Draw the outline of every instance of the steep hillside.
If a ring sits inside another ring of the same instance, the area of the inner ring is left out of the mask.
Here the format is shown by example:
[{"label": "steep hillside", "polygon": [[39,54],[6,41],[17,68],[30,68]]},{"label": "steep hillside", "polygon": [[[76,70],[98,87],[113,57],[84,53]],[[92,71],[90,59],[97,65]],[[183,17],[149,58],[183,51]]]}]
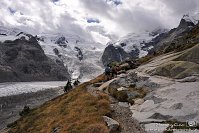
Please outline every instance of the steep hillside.
[{"label": "steep hillside", "polygon": [[10,128],[9,133],[33,133],[38,132],[42,133],[53,132],[53,133],[57,132],[61,133],[70,132],[93,133],[108,133],[108,129],[105,125],[102,116],[106,115],[110,113],[110,109],[109,105],[110,103],[109,99],[107,95],[99,92],[96,97],[86,91],[89,86],[96,82],[100,82],[103,78],[99,77],[98,78],[89,82],[84,83],[80,85],[73,90],[46,103],[40,107],[32,110],[26,115],[14,123],[9,125]]}]

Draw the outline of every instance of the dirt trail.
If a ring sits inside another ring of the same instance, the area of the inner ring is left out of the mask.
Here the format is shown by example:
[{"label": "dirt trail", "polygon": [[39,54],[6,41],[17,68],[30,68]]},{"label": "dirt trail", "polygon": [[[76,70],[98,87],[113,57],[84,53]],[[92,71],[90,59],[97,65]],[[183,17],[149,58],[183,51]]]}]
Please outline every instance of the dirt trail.
[{"label": "dirt trail", "polygon": [[[137,120],[133,119],[132,117],[132,113],[129,108],[130,107],[126,107],[119,105],[119,101],[114,98],[113,97],[109,95],[109,96],[111,102],[111,106],[110,104],[112,112],[111,114],[111,118],[117,121],[118,123],[119,121],[120,127],[120,131],[117,132],[119,133],[145,133],[145,132],[140,126]],[[99,92],[98,87],[94,87],[91,85],[87,88],[88,92],[94,96],[98,96],[97,95],[98,90]]]}]

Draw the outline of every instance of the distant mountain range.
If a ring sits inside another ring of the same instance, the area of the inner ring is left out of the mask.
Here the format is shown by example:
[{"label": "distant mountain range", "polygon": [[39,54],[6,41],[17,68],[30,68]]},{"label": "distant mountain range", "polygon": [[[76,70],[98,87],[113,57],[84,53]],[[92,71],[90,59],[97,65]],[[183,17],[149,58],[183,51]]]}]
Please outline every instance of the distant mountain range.
[{"label": "distant mountain range", "polygon": [[103,72],[103,66],[104,66],[113,61],[121,62],[126,59],[134,59],[142,57],[148,54],[156,54],[169,52],[176,48],[190,44],[187,41],[194,43],[199,40],[193,38],[187,40],[188,34],[197,24],[199,15],[184,15],[178,27],[170,30],[158,28],[151,32],[147,31],[140,33],[132,33],[125,36],[116,41],[110,42],[106,45],[100,44],[81,37],[77,35],[56,33],[58,34],[46,34],[32,35],[16,28],[7,28],[0,25],[0,53],[1,57],[0,62],[0,74],[1,72],[0,82],[15,81],[24,81],[47,80],[65,80],[69,78],[78,78],[84,81],[91,79]]},{"label": "distant mountain range", "polygon": [[[68,77],[69,74],[71,78],[78,78],[84,81],[89,79],[97,75],[102,72],[103,68],[102,69],[102,64],[99,59],[102,53],[105,46],[99,43],[88,41],[82,38],[77,35],[66,34],[64,35],[59,33],[57,34],[43,34],[34,36],[28,33],[23,32],[19,29],[13,28],[8,28],[1,26],[0,29],[0,42],[2,42],[2,46],[8,46],[6,42],[16,43],[17,40],[20,44],[13,45],[8,48],[10,48],[17,51],[17,55],[11,55],[16,57],[18,59],[19,55],[22,55],[22,51],[26,52],[31,50],[31,48],[27,50],[24,44],[27,43],[32,43],[30,40],[34,38],[34,45],[32,45],[32,50],[37,46],[45,58],[54,62],[67,71],[63,73],[60,68],[56,69],[56,68],[52,69],[57,71],[57,77],[59,72]],[[29,79],[26,78],[24,79],[17,78],[18,74],[19,73],[15,73],[15,67],[12,71],[16,74],[16,80],[9,77],[15,77],[11,75],[7,77],[9,78],[1,81],[20,81],[41,80],[63,80],[58,78],[37,78],[33,77]],[[8,66],[4,62],[10,63],[10,61],[3,58],[1,58],[1,68],[3,69]],[[19,65],[16,61],[20,62],[20,60],[15,60],[13,56],[12,65]],[[8,49],[2,48],[1,54],[4,55],[6,54],[4,52]],[[25,48],[21,50],[16,50],[19,46]],[[44,63],[43,61],[38,64]],[[30,65],[31,63],[26,64]],[[45,70],[40,70],[43,71]]]},{"label": "distant mountain range", "polygon": [[104,66],[113,61],[121,62],[122,61],[126,59],[137,58],[143,57],[149,53],[150,54],[162,52],[165,52],[166,48],[172,43],[175,43],[179,38],[187,33],[197,24],[199,19],[199,15],[195,15],[184,15],[180,22],[179,26],[176,28],[170,30],[164,29],[159,29],[155,30],[152,32],[145,32],[138,34],[133,33],[126,36],[122,38],[117,41],[108,43],[106,48],[105,49],[101,59],[104,65]]}]

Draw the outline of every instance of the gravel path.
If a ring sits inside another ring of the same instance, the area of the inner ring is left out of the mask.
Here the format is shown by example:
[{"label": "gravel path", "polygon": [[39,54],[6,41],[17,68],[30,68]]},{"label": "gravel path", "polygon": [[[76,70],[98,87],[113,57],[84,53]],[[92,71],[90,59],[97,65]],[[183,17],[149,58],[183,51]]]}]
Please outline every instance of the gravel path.
[{"label": "gravel path", "polygon": [[[136,120],[132,118],[132,113],[129,108],[130,107],[124,107],[119,105],[118,103],[119,103],[116,99],[109,95],[109,96],[111,103],[111,108],[112,112],[111,114],[111,118],[117,121],[118,123],[119,121],[120,127],[120,131],[117,132],[120,133],[145,133],[145,132],[140,126],[137,120]],[[98,87],[93,87],[92,85],[90,86],[89,86],[87,90],[89,90],[87,91],[93,95],[93,96],[97,96]]]}]

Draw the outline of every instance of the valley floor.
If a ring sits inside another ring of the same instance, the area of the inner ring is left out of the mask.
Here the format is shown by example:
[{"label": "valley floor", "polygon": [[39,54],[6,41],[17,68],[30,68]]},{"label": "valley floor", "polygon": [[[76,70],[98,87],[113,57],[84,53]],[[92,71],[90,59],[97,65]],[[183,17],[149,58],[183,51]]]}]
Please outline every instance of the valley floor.
[{"label": "valley floor", "polygon": [[61,94],[63,94],[63,87],[57,87],[61,85],[65,86],[65,82],[21,82],[19,83],[1,83],[0,86],[0,133],[3,128],[4,128],[9,124],[20,118],[19,113],[19,112],[23,110],[24,106],[30,106],[28,107],[33,108],[37,107],[47,101],[51,100],[51,99],[56,97]]},{"label": "valley floor", "polygon": [[0,83],[0,97],[8,96],[12,95],[16,95],[24,93],[28,93],[35,92],[42,90],[49,89],[49,88],[53,88],[61,86],[65,86],[66,82],[67,81],[51,81],[47,82],[12,82]]}]

